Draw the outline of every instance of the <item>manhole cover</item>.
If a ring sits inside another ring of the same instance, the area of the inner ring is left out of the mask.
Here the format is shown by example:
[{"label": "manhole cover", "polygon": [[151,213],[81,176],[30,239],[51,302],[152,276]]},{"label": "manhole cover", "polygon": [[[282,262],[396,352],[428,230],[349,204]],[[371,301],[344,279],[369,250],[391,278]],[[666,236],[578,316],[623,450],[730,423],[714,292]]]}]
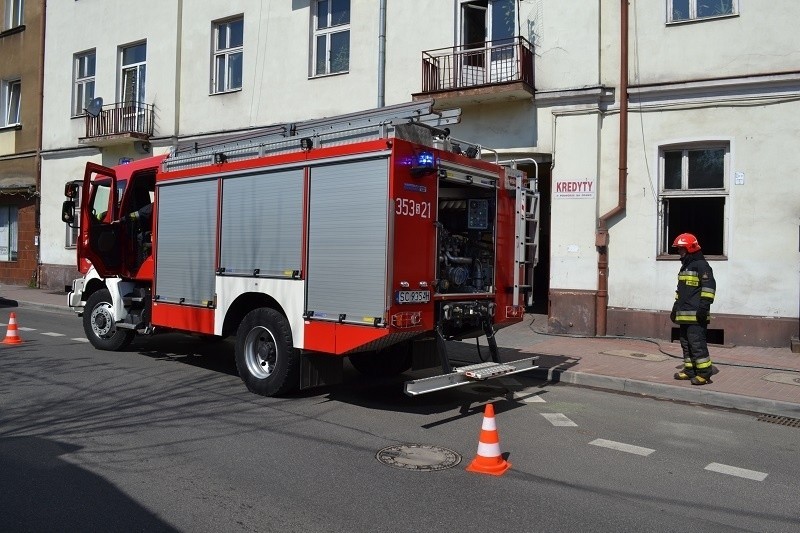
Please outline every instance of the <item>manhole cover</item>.
[{"label": "manhole cover", "polygon": [[782,373],[778,372],[774,372],[766,375],[762,377],[762,379],[773,382],[786,384],[793,385],[800,385],[800,377],[796,374]]},{"label": "manhole cover", "polygon": [[393,467],[416,471],[436,471],[450,468],[460,464],[462,457],[457,453],[448,449],[435,446],[412,444],[388,446],[378,452],[375,457],[382,463]]}]

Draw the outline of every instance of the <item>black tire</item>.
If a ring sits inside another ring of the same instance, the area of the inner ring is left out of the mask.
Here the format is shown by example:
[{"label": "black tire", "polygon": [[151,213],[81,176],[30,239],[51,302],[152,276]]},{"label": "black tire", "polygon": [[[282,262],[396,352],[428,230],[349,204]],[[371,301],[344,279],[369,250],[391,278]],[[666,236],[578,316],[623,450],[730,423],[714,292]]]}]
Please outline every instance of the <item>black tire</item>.
[{"label": "black tire", "polygon": [[291,329],[287,320],[280,312],[270,308],[259,308],[247,313],[238,328],[235,349],[236,366],[240,377],[251,392],[264,396],[273,396],[284,395],[299,389],[300,381],[300,353],[293,345]]},{"label": "black tire", "polygon": [[116,327],[111,313],[112,301],[109,289],[102,289],[93,293],[89,298],[83,312],[83,326],[86,337],[95,348],[110,351],[118,351],[129,345],[135,336],[135,331],[122,329]]},{"label": "black tire", "polygon": [[367,376],[374,377],[391,377],[402,373],[412,367],[411,344],[407,342],[401,342],[382,350],[362,353],[357,353],[349,356],[351,364],[361,373]]}]

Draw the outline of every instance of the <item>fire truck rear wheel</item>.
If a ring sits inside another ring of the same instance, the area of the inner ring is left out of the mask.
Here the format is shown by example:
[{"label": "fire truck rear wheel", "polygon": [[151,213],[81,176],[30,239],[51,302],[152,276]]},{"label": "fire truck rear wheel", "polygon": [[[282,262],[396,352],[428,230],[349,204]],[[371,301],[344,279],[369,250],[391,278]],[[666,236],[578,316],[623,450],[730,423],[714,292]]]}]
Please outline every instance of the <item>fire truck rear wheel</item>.
[{"label": "fire truck rear wheel", "polygon": [[356,370],[365,375],[373,377],[391,377],[402,373],[411,368],[412,362],[410,343],[403,342],[391,346],[383,350],[353,354],[349,357],[351,363]]},{"label": "fire truck rear wheel", "polygon": [[265,396],[283,395],[298,390],[300,382],[300,356],[298,350],[293,347],[292,333],[288,322],[280,312],[269,308],[258,308],[248,313],[242,321],[238,329],[235,350],[236,365],[240,376],[249,390],[254,393]]},{"label": "fire truck rear wheel", "polygon": [[83,318],[83,323],[85,334],[92,345],[98,349],[112,351],[120,350],[127,346],[133,339],[135,335],[134,331],[116,328],[112,312],[112,301],[110,293],[107,289],[102,289],[91,294],[84,309]]}]

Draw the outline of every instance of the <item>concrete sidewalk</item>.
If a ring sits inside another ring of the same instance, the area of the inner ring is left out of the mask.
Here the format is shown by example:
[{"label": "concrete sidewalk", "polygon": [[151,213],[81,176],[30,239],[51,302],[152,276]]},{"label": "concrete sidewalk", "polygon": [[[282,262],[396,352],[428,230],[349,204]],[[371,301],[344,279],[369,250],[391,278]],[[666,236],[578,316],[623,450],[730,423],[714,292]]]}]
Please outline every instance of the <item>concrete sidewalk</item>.
[{"label": "concrete sidewalk", "polygon": [[[710,350],[715,366],[719,371],[708,386],[694,386],[684,381],[675,381],[672,376],[683,365],[680,344],[662,340],[637,339],[622,337],[581,337],[554,335],[546,333],[547,316],[542,315],[527,315],[522,323],[500,330],[496,336],[503,361],[537,355],[539,368],[520,377],[533,375],[541,379],[706,405],[749,411],[794,419],[800,419],[800,354],[792,353],[790,347],[774,348],[711,345]],[[7,311],[17,306],[30,307],[74,315],[68,307],[66,293],[3,285],[0,289],[0,307]],[[772,421],[800,427],[800,420],[778,419]],[[459,351],[474,349],[474,341],[471,348],[468,343],[460,343]],[[485,339],[481,339],[482,349],[486,355]]]}]

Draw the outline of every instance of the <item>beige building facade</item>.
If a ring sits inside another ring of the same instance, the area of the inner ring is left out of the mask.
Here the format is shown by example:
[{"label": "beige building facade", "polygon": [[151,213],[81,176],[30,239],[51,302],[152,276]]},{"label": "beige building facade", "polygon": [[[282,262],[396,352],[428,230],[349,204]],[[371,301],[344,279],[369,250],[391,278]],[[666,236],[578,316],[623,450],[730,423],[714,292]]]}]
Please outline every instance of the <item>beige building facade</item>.
[{"label": "beige building facade", "polygon": [[44,1],[1,0],[2,14],[0,33],[0,283],[35,286],[38,282],[39,231],[38,218],[42,72],[44,21]]},{"label": "beige building facade", "polygon": [[[223,135],[240,135],[266,125],[324,117],[433,97],[437,109],[462,108],[462,122],[452,128],[452,136],[480,143],[487,158],[512,163],[538,177],[542,203],[539,263],[534,272],[533,310],[546,313],[553,332],[670,338],[675,334],[668,319],[679,263],[669,244],[678,232],[695,232],[717,275],[718,288],[710,334],[712,343],[784,346],[797,334],[799,297],[800,157],[792,148],[800,130],[800,51],[790,25],[800,6],[791,0],[764,3],[751,0],[686,0],[565,2],[561,0],[295,0],[283,2],[187,0],[139,2],[134,25],[123,1],[80,0],[47,6],[42,177],[42,283],[60,287],[75,275],[74,249],[58,216],[66,180],[79,178],[86,161],[115,164]],[[72,32],[84,20],[102,20],[105,31]],[[100,96],[103,126],[84,110]]]}]

